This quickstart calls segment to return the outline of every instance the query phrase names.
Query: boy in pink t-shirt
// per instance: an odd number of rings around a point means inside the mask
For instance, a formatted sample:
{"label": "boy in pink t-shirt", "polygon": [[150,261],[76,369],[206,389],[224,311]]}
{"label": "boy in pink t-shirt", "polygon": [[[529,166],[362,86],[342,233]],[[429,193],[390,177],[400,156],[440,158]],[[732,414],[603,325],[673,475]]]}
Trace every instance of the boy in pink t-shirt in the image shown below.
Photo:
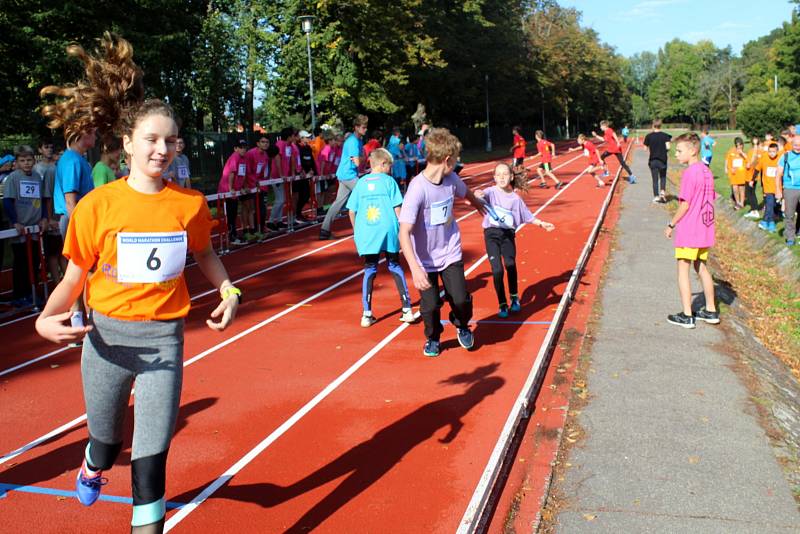
{"label": "boy in pink t-shirt", "polygon": [[[695,328],[696,319],[712,324],[720,323],[719,313],[716,309],[714,283],[707,266],[709,250],[715,243],[715,213],[714,204],[716,197],[713,174],[699,159],[700,139],[695,133],[686,133],[676,139],[676,157],[680,164],[689,164],[682,174],[681,183],[678,199],[680,203],[677,211],[665,230],[665,237],[670,238],[674,234],[675,257],[678,263],[678,284],[683,310],[667,317],[668,322],[685,328]],[[692,297],[690,278],[690,269],[693,265],[700,278],[705,296],[705,307],[693,314],[691,305]]]}

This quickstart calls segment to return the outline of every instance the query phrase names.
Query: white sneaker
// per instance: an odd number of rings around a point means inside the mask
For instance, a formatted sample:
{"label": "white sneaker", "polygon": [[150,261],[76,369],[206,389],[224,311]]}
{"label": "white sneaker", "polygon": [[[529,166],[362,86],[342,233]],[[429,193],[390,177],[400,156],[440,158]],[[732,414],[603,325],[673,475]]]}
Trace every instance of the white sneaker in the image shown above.
{"label": "white sneaker", "polygon": [[753,219],[759,219],[760,215],[758,211],[752,210],[743,216],[746,218]]}
{"label": "white sneaker", "polygon": [[403,309],[401,317],[398,319],[403,322],[410,323],[414,322],[415,319],[413,311],[411,308],[407,308],[409,309]]}
{"label": "white sneaker", "polygon": [[660,203],[661,201],[660,197],[658,196],[655,197],[654,196],[651,202],[654,203]]}
{"label": "white sneaker", "polygon": [[362,325],[360,326],[365,328],[369,327],[376,322],[377,322],[377,319],[372,315],[362,315],[360,324]]}

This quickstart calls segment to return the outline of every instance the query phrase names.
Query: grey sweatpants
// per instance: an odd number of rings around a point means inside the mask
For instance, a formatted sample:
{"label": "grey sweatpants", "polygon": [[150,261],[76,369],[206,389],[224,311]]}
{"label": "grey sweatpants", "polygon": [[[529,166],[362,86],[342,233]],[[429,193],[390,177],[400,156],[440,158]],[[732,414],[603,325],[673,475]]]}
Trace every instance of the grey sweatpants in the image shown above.
{"label": "grey sweatpants", "polygon": [[345,205],[358,180],[353,178],[352,180],[338,181],[338,188],[337,195],[332,205],[326,214],[325,218],[322,225],[322,230],[329,232],[334,218]]}
{"label": "grey sweatpants", "polygon": [[800,203],[800,189],[791,189],[783,188],[784,206],[784,222],[785,220],[784,237],[787,240],[795,240],[797,227],[796,228],[795,216],[798,212],[798,208]]}
{"label": "grey sweatpants", "polygon": [[164,502],[166,458],[176,423],[182,386],[184,325],[183,319],[164,321],[124,321],[111,318],[94,311],[92,315],[93,328],[84,340],[81,364],[83,387],[90,438],[90,443],[86,453],[87,462],[95,468],[110,469],[122,445],[124,422],[132,386],[135,382],[134,415],[134,427],[131,457],[134,515],[133,526],[157,522],[164,514]]}

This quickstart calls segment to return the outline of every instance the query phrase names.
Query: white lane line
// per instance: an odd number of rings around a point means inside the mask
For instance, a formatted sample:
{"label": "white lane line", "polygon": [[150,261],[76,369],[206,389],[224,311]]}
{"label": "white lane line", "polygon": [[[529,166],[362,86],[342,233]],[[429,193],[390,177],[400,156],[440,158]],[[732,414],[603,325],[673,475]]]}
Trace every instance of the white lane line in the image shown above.
{"label": "white lane line", "polygon": [[[226,484],[265,450],[283,435],[362,367],[387,345],[404,331],[410,324],[404,323],[396,328],[304,405],[266,437],[231,466],[176,513],[166,522],[164,532],[168,532],[184,519],[219,489]],[[538,214],[582,175],[584,170],[574,179],[539,208],[535,211]],[[465,272],[465,276],[470,274],[486,259],[485,255],[473,263]],[[459,221],[464,219],[477,211],[473,211],[461,217]],[[419,318],[419,311],[414,315]]]}
{"label": "white lane line", "polygon": [[[352,235],[344,238],[334,241],[273,265],[232,281],[236,284],[279,268],[309,256],[352,238]],[[32,359],[0,372],[0,377],[64,352],[71,347],[61,347],[61,348],[50,352]],[[212,289],[191,297],[191,301],[216,293],[218,290]]]}
{"label": "white lane line", "polygon": [[[184,368],[227,345],[253,332],[275,320],[286,315],[292,311],[355,278],[363,273],[363,269],[350,275],[301,302],[230,338],[184,362]],[[5,455],[0,458],[0,465],[5,463],[42,443],[84,421],[86,417],[85,414],[65,424],[50,432]],[[457,219],[457,223],[478,212],[472,210]],[[574,161],[577,157],[565,162],[562,166]]]}

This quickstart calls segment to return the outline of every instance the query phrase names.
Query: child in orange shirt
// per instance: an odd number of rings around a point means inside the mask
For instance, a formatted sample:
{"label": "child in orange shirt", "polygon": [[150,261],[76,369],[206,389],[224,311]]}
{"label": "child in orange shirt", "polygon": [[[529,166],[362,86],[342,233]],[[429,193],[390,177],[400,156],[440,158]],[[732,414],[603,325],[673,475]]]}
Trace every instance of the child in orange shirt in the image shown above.
{"label": "child in orange shirt", "polygon": [[[68,225],[63,254],[69,261],[63,280],[59,283],[36,322],[38,333],[56,344],[84,339],[81,370],[90,439],[76,481],[77,498],[87,507],[96,501],[105,482],[103,471],[111,468],[122,448],[123,428],[133,381],[136,385],[135,414],[131,461],[133,492],[132,533],[162,533],[165,514],[165,465],[179,407],[183,364],[184,320],[191,302],[183,273],[187,250],[192,252],[203,273],[220,292],[221,300],[206,324],[217,332],[225,329],[235,317],[241,292],[234,287],[210,244],[211,216],[203,194],[163,180],[162,175],[174,158],[178,129],[172,108],[161,100],[143,100],[142,70],[133,62],[133,49],[127,41],[106,32],[95,55],[86,54],[77,44],[67,51],[84,62],[86,79],[75,88],[48,87],[41,93],[67,96],[64,100],[43,110],[51,128],[64,127],[66,133],[97,127],[100,134],[121,133],[126,154],[131,155],[130,174],[85,196],[75,209]],[[93,311],[90,326],[74,327],[63,324],[70,318],[69,307],[83,289],[88,277],[88,303]],[[104,77],[105,72],[115,72],[115,78]]]}
{"label": "child in orange shirt", "polygon": [[734,204],[735,209],[741,209],[744,205],[745,184],[747,180],[747,165],[746,167],[747,156],[744,152],[744,145],[743,141],[740,137],[736,137],[734,141],[734,147],[731,148],[726,155],[725,166],[725,171],[733,190]]}
{"label": "child in orange shirt", "polygon": [[775,195],[776,191],[776,182],[781,154],[778,143],[773,142],[768,147],[766,152],[762,153],[758,163],[758,168],[761,180],[764,200],[764,215],[763,220],[759,222],[759,227],[771,233],[776,232],[776,199]]}
{"label": "child in orange shirt", "polygon": [[745,197],[747,204],[751,210],[743,216],[747,218],[756,219],[760,218],[758,203],[756,192],[758,168],[758,163],[765,152],[765,146],[775,141],[765,141],[763,144],[758,137],[753,137],[751,141],[751,149],[747,152],[746,167]]}

